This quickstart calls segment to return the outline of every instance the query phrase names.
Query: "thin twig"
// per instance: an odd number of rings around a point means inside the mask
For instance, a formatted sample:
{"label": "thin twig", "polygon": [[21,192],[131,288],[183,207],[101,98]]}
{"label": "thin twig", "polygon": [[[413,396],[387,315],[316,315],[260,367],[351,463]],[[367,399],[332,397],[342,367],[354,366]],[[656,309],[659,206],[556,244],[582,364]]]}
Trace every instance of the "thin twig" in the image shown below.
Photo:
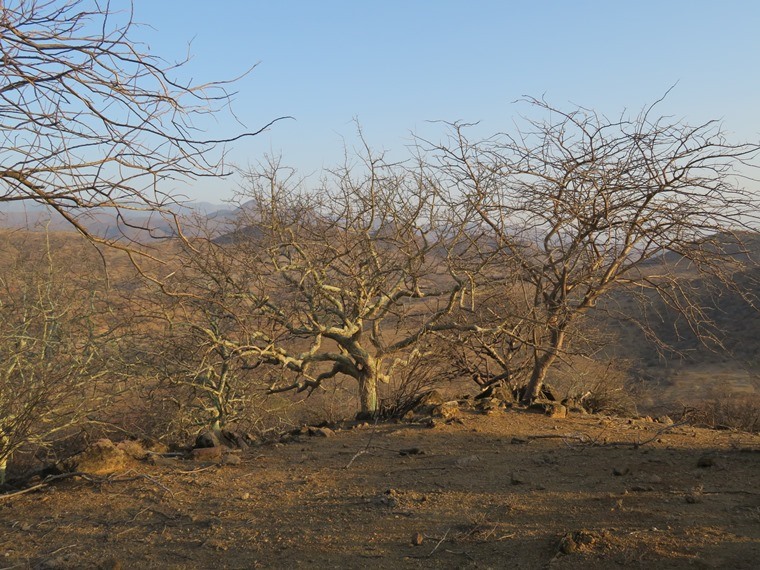
{"label": "thin twig", "polygon": [[448,528],[443,536],[427,556],[427,558],[430,558],[438,549],[441,545],[446,539],[451,529],[452,528]]}
{"label": "thin twig", "polygon": [[345,469],[349,469],[355,460],[362,455],[367,454],[373,439],[377,430],[377,426],[379,418],[376,417],[370,436],[366,445],[364,449],[360,450],[355,454],[344,468]]}
{"label": "thin twig", "polygon": [[633,448],[637,448],[652,442],[656,440],[663,434],[677,427],[688,424],[688,420],[682,420],[682,421],[674,423],[668,426],[666,426],[657,431],[652,437],[642,442],[640,441],[633,444]]}
{"label": "thin twig", "polygon": [[42,482],[21,490],[14,492],[0,495],[0,500],[4,500],[28,493],[48,486],[54,481],[74,477],[84,477],[86,474],[82,472],[74,472],[68,473],[47,476]]}

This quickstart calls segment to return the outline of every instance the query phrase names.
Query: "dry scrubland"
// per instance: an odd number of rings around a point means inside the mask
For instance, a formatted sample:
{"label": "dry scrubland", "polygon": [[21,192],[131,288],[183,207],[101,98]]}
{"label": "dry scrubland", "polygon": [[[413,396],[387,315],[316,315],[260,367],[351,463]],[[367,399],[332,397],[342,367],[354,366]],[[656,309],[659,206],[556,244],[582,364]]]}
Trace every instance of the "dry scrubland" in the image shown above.
{"label": "dry scrubland", "polygon": [[563,419],[498,406],[485,413],[467,401],[448,419],[417,416],[415,422],[333,425],[334,430],[313,428],[228,455],[232,459],[206,461],[157,456],[125,462],[113,475],[70,478],[0,502],[0,545],[4,568],[393,568],[755,568],[760,552],[760,435],[660,424],[651,420],[572,415]]}
{"label": "dry scrubland", "polygon": [[[179,394],[133,366],[114,371],[85,429],[73,426],[34,460],[23,448],[10,474],[27,476],[11,482],[0,502],[2,568],[17,568],[354,567],[447,568],[556,567],[560,568],[657,567],[752,568],[760,552],[760,435],[728,429],[710,430],[695,426],[757,421],[756,380],[744,362],[702,352],[694,361],[621,393],[626,381],[595,385],[612,409],[629,409],[627,417],[587,414],[578,406],[565,419],[537,413],[508,400],[473,398],[480,388],[465,379],[444,382],[428,377],[413,385],[384,387],[381,396],[393,399],[393,388],[407,390],[404,398],[437,385],[458,401],[441,406],[421,405],[399,421],[347,422],[358,406],[354,382],[343,382],[309,399],[289,394],[265,396],[261,385],[247,425],[251,431],[220,454],[222,448],[190,448],[195,432],[190,411],[170,403]],[[3,263],[6,268],[21,260],[37,269],[48,267],[50,260],[77,259],[78,263],[56,264],[55,274],[78,282],[85,267],[93,272],[87,281],[114,295],[110,311],[96,316],[133,315],[129,324],[153,339],[159,330],[149,320],[136,319],[148,289],[123,254],[105,249],[110,283],[96,278],[103,262],[92,247],[69,233],[50,234],[16,231],[4,233]],[[601,365],[574,372],[560,369],[550,379],[562,394],[585,380],[604,377],[606,368]],[[646,342],[618,323],[613,336],[628,338],[626,359],[644,361]],[[669,410],[673,418],[650,419],[634,412],[637,403],[639,413],[657,415]],[[58,466],[28,478],[28,471],[58,462]],[[97,440],[105,435],[117,443],[117,451]],[[64,459],[82,449],[91,459]],[[165,255],[175,247],[166,242],[155,250]],[[733,382],[738,390],[733,396],[724,389]],[[701,403],[705,397],[718,398],[711,406]],[[755,329],[750,320],[738,332]]]}
{"label": "dry scrubland", "polygon": [[[131,11],[88,0],[0,2],[0,157],[0,206],[7,228],[37,221],[43,208],[58,212],[47,232],[1,231],[0,243],[0,568],[332,567],[566,567],[653,566],[752,567],[758,555],[758,380],[758,198],[754,190],[760,143],[730,141],[717,121],[686,123],[660,114],[660,102],[609,118],[581,105],[563,109],[529,96],[521,104],[529,109],[507,132],[477,140],[471,124],[443,123],[440,142],[416,139],[401,163],[373,150],[357,124],[357,151],[320,175],[303,177],[275,155],[242,170],[229,168],[227,146],[268,129],[218,135],[204,127],[224,124],[235,82],[183,80],[184,62],[168,63],[135,40]],[[167,188],[235,174],[236,208],[192,217]],[[88,239],[58,233],[62,222]]]}

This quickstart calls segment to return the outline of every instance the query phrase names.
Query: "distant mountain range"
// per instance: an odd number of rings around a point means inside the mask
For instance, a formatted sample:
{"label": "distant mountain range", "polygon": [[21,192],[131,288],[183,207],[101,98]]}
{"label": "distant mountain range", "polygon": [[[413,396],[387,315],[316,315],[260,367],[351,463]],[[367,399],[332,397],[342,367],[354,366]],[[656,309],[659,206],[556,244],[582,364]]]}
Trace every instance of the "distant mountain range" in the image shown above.
{"label": "distant mountain range", "polygon": [[[207,202],[189,202],[171,206],[165,214],[155,212],[125,209],[119,210],[114,209],[72,210],[78,222],[94,235],[107,239],[139,239],[164,238],[176,235],[175,215],[182,225],[192,227],[192,220],[197,217],[217,223],[224,223],[234,216],[237,207]],[[0,203],[0,228],[39,231],[46,229],[53,231],[77,231],[60,213],[47,206],[35,203]]]}

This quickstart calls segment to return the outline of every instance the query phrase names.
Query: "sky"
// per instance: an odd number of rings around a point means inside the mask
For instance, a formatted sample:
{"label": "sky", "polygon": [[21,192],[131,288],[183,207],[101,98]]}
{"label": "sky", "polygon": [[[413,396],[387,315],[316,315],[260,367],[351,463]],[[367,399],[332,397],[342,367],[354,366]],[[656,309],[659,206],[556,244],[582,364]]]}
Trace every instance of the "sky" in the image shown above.
{"label": "sky", "polygon": [[[581,105],[615,117],[625,110],[635,113],[673,88],[658,109],[690,124],[719,118],[731,141],[760,140],[760,6],[756,0],[518,1],[308,0],[134,0],[134,20],[143,24],[136,35],[153,53],[173,62],[191,53],[192,59],[179,76],[199,82],[233,78],[257,66],[234,85],[233,109],[242,126],[226,115],[205,126],[216,137],[259,128],[276,117],[291,116],[255,138],[236,143],[228,157],[239,166],[255,165],[267,154],[282,154],[283,162],[313,176],[343,161],[344,151],[357,147],[356,121],[371,147],[402,158],[414,135],[438,141],[446,133],[438,120],[476,122],[483,135],[512,130],[520,115],[536,116],[525,104],[515,103],[523,96],[545,97],[551,104],[564,108]],[[193,199],[217,202],[232,195],[235,179],[217,183],[199,182],[180,190]]]}

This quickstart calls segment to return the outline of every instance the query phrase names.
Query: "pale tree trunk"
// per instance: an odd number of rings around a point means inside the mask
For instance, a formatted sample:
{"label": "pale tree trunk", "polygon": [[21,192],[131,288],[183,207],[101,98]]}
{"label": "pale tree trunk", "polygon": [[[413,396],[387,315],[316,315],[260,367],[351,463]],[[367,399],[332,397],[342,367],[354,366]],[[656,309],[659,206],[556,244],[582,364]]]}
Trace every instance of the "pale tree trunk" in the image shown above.
{"label": "pale tree trunk", "polygon": [[377,390],[378,385],[379,367],[377,363],[373,359],[369,359],[363,366],[358,380],[359,384],[360,402],[360,416],[367,418],[373,418],[377,415],[379,408]]}
{"label": "pale tree trunk", "polygon": [[536,358],[530,380],[527,385],[522,399],[523,404],[532,402],[538,398],[544,383],[547,374],[557,357],[564,344],[565,333],[563,329],[552,329],[550,337],[550,348],[539,357]]}

